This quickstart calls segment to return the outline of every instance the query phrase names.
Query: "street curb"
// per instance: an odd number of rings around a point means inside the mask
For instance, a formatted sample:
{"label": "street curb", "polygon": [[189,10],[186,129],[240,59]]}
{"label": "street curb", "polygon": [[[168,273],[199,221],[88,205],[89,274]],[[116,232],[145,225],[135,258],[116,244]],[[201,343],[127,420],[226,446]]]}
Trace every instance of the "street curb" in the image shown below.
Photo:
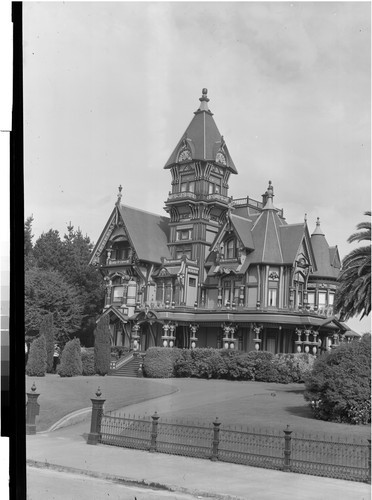
{"label": "street curb", "polygon": [[128,486],[137,486],[157,490],[163,490],[178,493],[182,493],[192,495],[203,498],[213,498],[215,500],[247,500],[246,498],[238,496],[226,494],[218,494],[199,490],[195,490],[174,485],[168,485],[146,481],[145,479],[139,480],[132,479],[119,476],[71,467],[52,464],[46,461],[44,462],[28,459],[26,461],[26,465],[33,468],[53,470],[59,472],[71,473],[114,482]]}

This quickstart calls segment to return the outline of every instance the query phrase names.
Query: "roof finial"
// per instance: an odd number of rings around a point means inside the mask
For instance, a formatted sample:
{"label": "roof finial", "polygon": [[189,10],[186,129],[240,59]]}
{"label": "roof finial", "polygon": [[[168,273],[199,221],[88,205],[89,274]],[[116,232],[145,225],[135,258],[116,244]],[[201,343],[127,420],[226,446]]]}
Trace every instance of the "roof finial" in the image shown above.
{"label": "roof finial", "polygon": [[304,222],[307,223],[307,213],[305,213],[304,218]]}
{"label": "roof finial", "polygon": [[195,114],[201,112],[201,111],[205,111],[209,113],[211,113],[208,107],[209,98],[207,96],[208,90],[205,88],[203,88],[202,91],[202,97],[199,98],[199,99],[201,103],[199,107],[198,111],[195,112]]}
{"label": "roof finial", "polygon": [[316,222],[316,227],[313,233],[311,234],[314,235],[323,235],[324,237],[324,234],[320,226],[320,219],[318,216]]}
{"label": "roof finial", "polygon": [[268,197],[272,197],[271,198],[274,196],[273,187],[271,180],[269,180],[269,184],[267,189]]}
{"label": "roof finial", "polygon": [[198,99],[201,101],[204,101],[209,102],[209,98],[207,96],[208,90],[207,88],[203,88],[202,91],[202,97]]}
{"label": "roof finial", "polygon": [[122,187],[123,186],[119,185],[118,190],[119,191],[117,195],[117,203],[120,203],[122,196],[121,191],[122,193]]}

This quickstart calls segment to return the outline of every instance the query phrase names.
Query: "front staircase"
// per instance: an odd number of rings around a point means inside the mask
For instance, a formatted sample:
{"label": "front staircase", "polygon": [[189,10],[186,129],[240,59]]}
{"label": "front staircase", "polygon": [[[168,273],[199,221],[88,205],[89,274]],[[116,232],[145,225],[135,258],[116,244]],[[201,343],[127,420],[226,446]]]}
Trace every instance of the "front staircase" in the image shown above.
{"label": "front staircase", "polygon": [[141,362],[141,357],[132,353],[124,357],[116,362],[116,366],[111,368],[108,375],[114,376],[131,377],[139,377],[139,370]]}

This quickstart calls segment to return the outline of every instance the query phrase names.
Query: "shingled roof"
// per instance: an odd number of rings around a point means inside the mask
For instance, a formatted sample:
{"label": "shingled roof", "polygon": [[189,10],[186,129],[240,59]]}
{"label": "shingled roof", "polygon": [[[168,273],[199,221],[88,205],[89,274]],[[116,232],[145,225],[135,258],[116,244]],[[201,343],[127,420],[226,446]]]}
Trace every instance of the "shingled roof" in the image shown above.
{"label": "shingled roof", "polygon": [[201,103],[199,108],[195,113],[193,118],[164,167],[166,169],[171,168],[177,161],[177,155],[183,145],[187,146],[193,160],[216,161],[216,156],[219,150],[223,147],[223,152],[226,158],[226,166],[232,173],[237,174],[236,168],[224,140],[219,131],[213,118],[213,113],[209,110],[208,105],[207,89],[203,89],[203,96],[199,99]]}
{"label": "shingled roof", "polygon": [[169,234],[169,218],[138,209],[124,205],[118,204],[119,212],[124,222],[129,237],[140,260],[157,263],[161,263],[161,257],[172,258],[167,245]]}

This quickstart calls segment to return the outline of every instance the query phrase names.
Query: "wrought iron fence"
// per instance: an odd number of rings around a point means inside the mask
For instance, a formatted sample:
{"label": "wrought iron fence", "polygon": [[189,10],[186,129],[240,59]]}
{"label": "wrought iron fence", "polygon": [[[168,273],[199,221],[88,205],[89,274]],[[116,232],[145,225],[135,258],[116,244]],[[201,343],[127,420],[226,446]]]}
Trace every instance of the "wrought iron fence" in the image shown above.
{"label": "wrought iron fence", "polygon": [[284,431],[223,426],[217,419],[210,423],[198,423],[163,419],[156,413],[151,417],[137,418],[114,413],[102,415],[99,441],[104,444],[191,457],[201,458],[287,471],[370,483],[371,448],[370,442],[344,441],[328,436],[321,438],[292,432],[288,427]]}

